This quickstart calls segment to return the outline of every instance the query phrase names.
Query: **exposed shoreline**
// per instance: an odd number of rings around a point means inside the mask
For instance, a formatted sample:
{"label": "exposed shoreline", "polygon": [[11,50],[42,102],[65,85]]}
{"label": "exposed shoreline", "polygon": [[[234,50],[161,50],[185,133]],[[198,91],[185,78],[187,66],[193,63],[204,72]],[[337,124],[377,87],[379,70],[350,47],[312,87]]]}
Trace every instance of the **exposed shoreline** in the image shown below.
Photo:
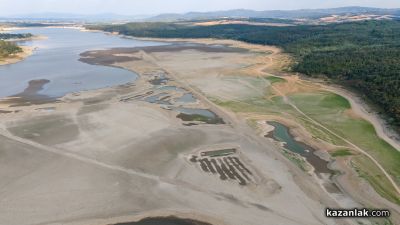
{"label": "exposed shoreline", "polygon": [[[35,36],[25,38],[9,39],[5,40],[11,42],[27,41],[45,40],[48,38],[46,36],[38,35],[33,35]],[[19,46],[22,47],[24,46]]]}
{"label": "exposed shoreline", "polygon": [[[399,134],[390,127],[385,119],[378,115],[378,113],[372,110],[368,103],[363,100],[355,93],[349,90],[344,87],[335,85],[329,85],[325,82],[321,80],[316,80],[322,87],[322,88],[335,94],[337,94],[347,99],[350,103],[355,113],[372,124],[379,137],[387,142],[399,151],[400,151],[400,139]],[[206,38],[196,39],[191,39],[173,38],[169,39],[165,38],[151,38],[129,37],[135,39],[149,41],[172,42],[190,42],[206,44],[226,44],[235,47],[242,48],[246,48],[252,51],[273,51],[274,54],[281,53],[283,50],[275,46],[268,46],[246,43],[244,42],[226,39],[210,39]],[[310,79],[299,77],[305,81],[309,81]],[[126,37],[125,35],[122,36]]]}
{"label": "exposed shoreline", "polygon": [[35,47],[22,46],[18,46],[22,49],[22,52],[15,54],[6,58],[0,60],[0,66],[4,65],[8,65],[13,64],[20,62],[24,60],[28,57],[32,55],[35,49]]}
{"label": "exposed shoreline", "polygon": [[[281,50],[272,46],[256,46],[258,45],[251,46],[247,46],[247,43],[235,42],[236,41],[226,40],[220,40],[217,44],[222,45],[229,45],[227,46],[232,47],[234,46],[231,45],[236,45],[233,47],[250,49],[248,50],[257,52],[264,51],[270,51],[272,52],[279,51]],[[118,49],[113,49],[103,50],[104,52],[108,52],[108,54],[115,54],[114,57],[116,56],[118,57],[123,54],[128,55],[128,53],[123,53],[124,51],[120,48],[116,48]],[[122,65],[127,65],[130,63],[123,60],[121,62],[110,64],[113,65],[121,65],[121,66],[121,67],[126,69],[130,69],[139,74],[141,74],[140,69],[139,70],[125,66],[122,66]],[[147,217],[154,217],[152,216],[144,216],[147,214],[142,215],[138,216],[136,220],[133,220],[135,222]],[[177,212],[168,215],[172,215],[180,217],[181,213]],[[208,40],[203,41],[205,42],[198,43],[200,44],[204,44],[209,45]],[[198,219],[198,220],[206,222],[210,222],[205,218],[203,219]],[[102,62],[104,63],[99,63],[102,65],[110,66],[109,64]],[[225,113],[229,113],[225,110],[220,108],[220,111],[224,112]],[[318,179],[318,184],[322,189],[322,184],[321,184]],[[114,52],[114,50],[116,51],[118,50],[122,52],[122,54],[120,53]],[[97,54],[100,52],[95,50],[93,51]],[[198,218],[190,217],[188,218],[192,219],[196,219]],[[126,222],[132,222],[132,220],[127,220]],[[168,40],[164,40],[163,42],[169,42]],[[219,223],[212,223],[213,225],[216,224],[221,224]],[[177,42],[182,42],[181,40],[177,40]],[[159,214],[156,214],[155,217],[159,216]],[[331,196],[327,192],[327,196]],[[211,44],[216,44],[215,41]],[[128,49],[129,51],[129,48],[122,48],[124,49]],[[179,76],[175,79],[178,80]],[[314,176],[316,175],[312,174],[310,175]],[[185,85],[187,89],[188,86]],[[189,41],[184,41],[187,42]],[[101,59],[100,62],[102,61]],[[109,223],[111,222],[106,222]]]}
{"label": "exposed shoreline", "polygon": [[[138,210],[139,206],[137,208],[133,208],[128,207],[119,213],[110,215],[106,214],[98,215],[94,215],[91,213],[80,217],[75,215],[71,217],[73,219],[68,220],[63,218],[58,220],[54,219],[50,221],[56,221],[63,224],[90,225],[98,225],[113,224],[123,222],[128,222],[137,221],[143,218],[150,217],[170,216],[173,215],[182,218],[187,218],[207,222],[215,225],[238,224],[245,224],[247,223],[235,222],[242,217],[245,222],[247,216],[251,224],[261,224],[266,215],[271,215],[270,219],[272,223],[279,223],[279,221],[289,221],[286,217],[286,206],[284,211],[278,204],[274,203],[276,198],[269,198],[271,210],[267,207],[262,205],[268,201],[264,201],[258,200],[260,198],[268,198],[271,194],[276,194],[278,199],[285,198],[285,200],[281,200],[278,202],[286,202],[286,196],[290,196],[292,188],[296,191],[298,191],[298,186],[285,183],[289,189],[277,190],[272,190],[279,187],[274,185],[274,181],[268,177],[264,178],[260,184],[259,184],[262,189],[257,189],[258,185],[248,189],[238,188],[234,185],[230,185],[226,183],[211,179],[209,180],[213,191],[218,190],[222,190],[223,193],[230,193],[230,187],[235,195],[223,195],[215,200],[208,202],[207,199],[202,202],[204,198],[201,198],[202,190],[198,191],[196,187],[200,186],[196,182],[203,180],[201,178],[192,180],[190,175],[189,179],[187,175],[181,178],[190,183],[194,182],[195,192],[196,195],[185,195],[183,201],[173,205],[169,200],[165,205],[162,200],[159,206],[159,201],[155,202],[156,206],[152,209],[157,209],[162,208],[159,210],[149,210],[145,206],[142,210]],[[147,122],[150,123],[143,127],[155,129],[160,125],[160,119],[165,117],[157,116],[159,114],[153,114],[156,112],[164,114],[170,114],[170,112],[154,106],[149,106],[150,109],[146,109],[141,116],[141,109],[147,107],[147,103],[137,103],[133,102],[127,103],[121,102],[120,98],[126,98],[131,95],[136,96],[138,89],[143,89],[143,91],[147,90],[146,84],[148,85],[149,74],[145,75],[145,71],[143,71],[143,76],[137,81],[136,85],[128,86],[124,87],[120,86],[88,91],[82,91],[81,93],[69,94],[63,98],[64,102],[59,104],[48,104],[41,107],[56,107],[57,109],[53,112],[45,112],[37,111],[37,106],[28,107],[33,111],[26,111],[20,112],[15,116],[22,118],[26,118],[26,116],[31,116],[34,109],[37,113],[44,114],[50,114],[63,112],[65,113],[70,112],[72,116],[79,116],[80,114],[76,111],[81,111],[81,107],[84,109],[95,107],[96,110],[89,112],[97,115],[101,115],[105,112],[111,113],[113,118],[128,118],[124,120],[119,119],[120,122],[118,126],[112,123],[112,126],[104,128],[95,128],[96,132],[100,129],[108,132],[110,128],[116,129],[122,127],[129,127],[136,128],[139,126],[127,125],[127,123],[131,123],[132,119],[128,120],[136,115],[143,119],[144,116],[149,116]],[[332,206],[336,206],[336,204],[330,202],[326,196],[321,193],[321,195],[318,201],[312,201],[307,198],[303,198],[304,202],[300,205],[307,205],[307,210],[304,211],[312,210],[313,214],[308,214],[305,216],[301,213],[302,209],[298,213],[296,212],[291,220],[295,220],[301,217],[299,224],[314,224],[311,222],[320,219],[319,216],[314,216],[319,210],[320,206],[317,202],[322,201],[327,201],[326,205]],[[181,188],[177,190],[177,198],[181,199],[181,190],[185,190],[186,185],[180,187],[181,182],[164,184],[164,180],[169,181],[169,179],[162,176],[160,181],[152,175],[147,176],[147,173],[143,172],[146,179],[155,180],[152,182],[159,182],[163,185],[152,185],[146,188],[148,189],[155,187],[160,186],[160,190],[168,191],[176,185]],[[297,170],[295,168],[293,174],[291,173],[286,178],[286,172],[281,172],[285,174],[285,176],[272,174],[270,175],[284,180],[288,179],[292,182],[292,175],[297,178],[301,178],[301,182],[304,182],[301,186],[307,186],[306,190],[317,188],[309,176],[303,173],[297,174]],[[266,160],[259,160],[263,162],[253,162],[256,167],[261,166],[262,171],[269,171],[263,168],[264,164],[269,165],[277,163],[276,159],[271,158],[266,156],[262,150],[262,155]],[[204,127],[198,127],[195,129],[206,129],[205,135],[212,129],[218,132],[225,129],[231,130],[230,126],[225,125],[218,127],[209,126],[205,125]],[[255,215],[247,215],[246,211],[242,216],[239,212],[242,212],[242,204],[245,204],[244,210],[250,209]],[[260,158],[256,152],[249,151],[248,153],[253,160],[256,160]],[[181,171],[187,171],[192,168],[183,161],[178,160],[178,162],[182,162],[183,168]],[[91,198],[86,204],[86,197],[84,197],[85,202],[83,206],[89,203],[89,207],[82,207],[81,209],[85,211],[93,208],[90,206]],[[95,172],[99,170],[98,166],[103,165],[107,166],[105,169],[109,168],[109,162],[106,161],[97,165]],[[130,142],[133,134],[129,132],[123,132],[117,131],[122,134],[128,136]],[[71,146],[66,146],[67,150],[66,151],[68,155],[75,155],[75,153],[70,153]],[[131,69],[135,66],[128,66],[135,61],[125,64],[125,69]],[[179,129],[190,129],[186,128],[182,128],[177,122],[173,122],[172,126],[175,127],[179,126]],[[102,121],[103,124],[115,120],[107,116],[108,119]],[[110,185],[110,183],[106,183],[106,187],[114,187],[118,190],[120,189],[118,186]],[[101,210],[104,205],[97,205],[92,209]],[[212,211],[207,207],[203,207],[203,205],[208,205],[212,208],[216,207],[217,211]],[[157,142],[158,138],[156,136],[151,139],[151,143]],[[69,212],[75,210],[75,208],[65,208],[65,211]],[[154,198],[157,199],[157,195],[158,191],[155,191],[148,194],[155,194]],[[108,95],[114,96],[109,100],[103,98]],[[277,158],[283,157],[279,153],[274,151],[273,154],[277,154]],[[110,198],[114,195],[106,193],[103,195]],[[181,202],[193,202],[193,198],[195,203],[193,203],[186,205]],[[100,104],[106,107],[101,109],[96,109]],[[236,198],[244,202],[240,204],[236,203]],[[175,115],[170,115],[166,118],[175,119]],[[79,158],[88,158],[93,163],[94,162],[89,156],[81,157]],[[260,197],[255,198],[257,201],[253,200],[253,195],[257,196],[259,193]],[[317,193],[314,191],[313,197],[319,196],[319,192]],[[299,191],[300,196],[309,196],[301,192]],[[80,149],[84,149],[81,144],[76,146]],[[218,214],[212,212],[217,212],[223,215],[219,219]],[[167,135],[168,135],[174,132],[166,132],[162,131]],[[122,172],[120,166],[118,170],[113,172]],[[65,132],[65,128],[59,131],[64,134]],[[192,205],[199,203],[199,208]],[[140,129],[140,133],[147,132],[142,129]],[[238,207],[241,211],[233,211]],[[260,138],[260,139],[269,143],[266,139]],[[277,169],[277,173],[281,173],[278,171],[287,171]],[[139,197],[143,195],[142,193],[138,192]],[[138,204],[147,204],[147,199],[145,203],[135,203]],[[196,133],[195,139],[198,140],[198,136]],[[155,154],[150,157],[153,157],[161,154]],[[288,214],[291,215],[293,211],[292,209]],[[128,203],[135,205],[134,201]],[[228,137],[231,135],[225,135],[222,137]],[[53,140],[52,138],[48,138],[45,140]],[[102,158],[96,158],[96,160],[102,160]],[[112,189],[113,193],[119,193]],[[174,191],[170,196],[174,197]],[[269,193],[270,187],[273,192]],[[151,149],[161,149],[156,147]],[[55,148],[54,152],[59,152]],[[65,167],[61,169],[65,172]],[[220,185],[224,189],[219,189]],[[287,192],[286,194],[282,194],[281,192]],[[293,167],[290,163],[289,168]],[[115,174],[111,175],[114,179]],[[138,107],[132,107],[133,104]],[[9,117],[14,116],[11,113]],[[140,137],[141,134],[135,134]],[[59,145],[57,148],[59,148],[63,145]],[[141,148],[132,148],[136,150]],[[191,190],[191,184],[188,189]],[[119,216],[122,215],[130,215],[128,216]],[[128,117],[124,117],[125,113]],[[4,117],[8,117],[8,115],[4,115]],[[146,144],[150,142],[146,140]],[[243,149],[247,149],[244,145]],[[287,197],[287,201],[291,198]],[[325,219],[321,216],[321,220]],[[135,171],[134,168],[130,171]],[[170,191],[165,193],[170,194]],[[206,192],[207,196],[210,193]],[[151,201],[150,196],[148,201]],[[261,219],[258,219],[257,214]],[[227,206],[221,204],[228,204]],[[139,114],[135,114],[136,111]],[[85,117],[88,115],[82,115]],[[75,121],[81,121],[80,119]],[[206,137],[205,140],[209,140]],[[94,144],[90,144],[91,147]],[[262,149],[266,149],[263,146]],[[215,195],[211,195],[212,198]],[[233,206],[233,209],[229,208]],[[132,185],[127,184],[131,187]],[[191,130],[195,128],[190,128]],[[150,164],[145,164],[150,166]],[[293,182],[298,182],[297,180]],[[221,206],[218,205],[219,202]]]}
{"label": "exposed shoreline", "polygon": [[[0,66],[14,64],[20,62],[24,60],[33,54],[33,53],[37,48],[38,47],[30,46],[19,46],[22,50],[23,51],[9,56],[0,60]],[[46,36],[38,35],[39,36],[34,35],[34,36],[26,38],[8,39],[4,41],[11,42],[27,41],[44,40],[48,38]],[[22,27],[7,27],[3,28],[0,28],[0,32],[3,31],[15,31],[27,29],[28,28]]]}
{"label": "exposed shoreline", "polygon": [[[102,123],[98,123],[101,125],[113,120],[109,115],[114,115],[111,117],[118,118],[116,117],[126,118],[126,120],[120,120],[123,122],[116,124],[112,124],[108,127],[105,128],[111,129],[109,128],[124,127],[137,127],[141,126],[141,124],[134,126],[132,125],[128,126],[125,125],[130,124],[130,118],[132,118],[132,115],[137,115],[133,113],[141,109],[140,108],[141,104],[147,104],[145,103],[132,103],[128,104],[122,103],[121,102],[119,98],[122,98],[122,96],[125,98],[136,94],[136,88],[143,88],[143,85],[137,85],[146,83],[143,78],[145,78],[144,73],[143,76],[139,76],[143,79],[139,79],[137,84],[136,82],[137,87],[133,87],[136,85],[132,85],[131,87],[118,87],[120,88],[112,87],[104,88],[96,90],[87,91],[83,91],[78,93],[72,93],[65,96],[64,97],[65,103],[61,103],[57,105],[58,109],[56,110],[60,111],[64,110],[69,112],[71,110],[70,115],[72,115],[74,119],[76,115],[80,116],[79,115],[79,113],[75,113],[78,111],[73,108],[77,108],[81,107],[79,104],[84,104],[77,101],[81,99],[87,100],[86,101],[87,105],[82,106],[82,110],[83,109],[93,108],[97,110],[90,112],[91,113],[97,113],[94,115],[100,116],[102,115],[106,117],[98,117],[99,118],[109,118],[105,120],[101,120]],[[105,217],[97,217],[100,219],[88,219],[85,214],[85,216],[82,220],[78,218],[74,217],[75,221],[74,222],[68,221],[58,222],[63,224],[78,225],[89,225],[94,224],[92,225],[107,224],[113,224],[117,223],[126,222],[138,221],[144,218],[149,217],[171,216],[172,215],[176,216],[180,218],[187,218],[206,222],[210,223],[214,225],[226,225],[226,224],[214,218],[218,215],[211,213],[207,213],[207,206],[205,209],[204,207],[200,210],[196,209],[195,207],[191,208],[190,205],[186,205],[189,208],[181,209],[185,207],[185,205],[180,205],[180,207],[176,208],[169,202],[167,202],[166,206],[162,206],[167,208],[170,207],[172,208],[169,210],[162,208],[159,210],[150,211],[142,212],[141,211],[134,208],[135,209],[129,209],[123,212],[123,215],[129,214],[131,216],[117,216],[122,214],[118,214],[115,218],[113,215],[109,215],[111,217],[107,217],[108,215],[101,215]],[[274,218],[275,214],[274,210],[277,210],[278,213],[282,211],[286,211],[287,207],[282,207],[282,210],[278,207],[275,208],[275,205],[277,205],[285,199],[281,199],[279,202],[275,202],[273,197],[268,199],[265,199],[270,201],[267,205],[267,206],[271,205],[270,206],[273,210],[272,211],[267,208],[267,211],[263,211],[263,212],[259,214],[263,216],[260,218],[266,218],[271,219],[271,223],[278,223],[280,222],[275,222]],[[313,189],[313,185],[309,183],[308,175],[302,174],[298,174],[294,173],[298,170],[294,170],[296,171],[292,173],[290,173],[300,184],[295,183],[300,186],[307,186],[307,188],[310,188],[310,193],[312,187]],[[317,210],[319,206],[323,206],[321,205],[308,204],[309,201],[305,198],[301,198],[302,202],[306,208],[314,209],[314,205],[316,210],[312,212],[320,212]],[[221,205],[221,207],[217,207],[218,211],[220,210],[222,212],[217,212],[223,214],[227,216],[232,214],[232,216],[235,216],[235,212],[231,212],[224,214],[224,208],[227,209],[231,209],[226,207],[226,206],[231,207],[235,205],[233,204],[231,205]],[[262,163],[260,163],[260,166],[267,164],[267,165],[275,163],[275,160],[277,160],[281,156],[275,156],[278,157],[273,160],[273,155],[269,155],[268,153],[268,157],[265,157],[265,159],[271,159],[271,162],[267,161],[262,161]],[[254,51],[265,51],[269,49],[269,51],[273,50],[273,47],[263,46],[253,46]],[[288,185],[282,190],[284,194],[288,194],[292,193],[293,190],[296,191],[297,189],[290,189],[293,187]],[[136,66],[132,64],[135,62],[126,62],[125,66],[119,65],[122,67],[126,69],[131,70]],[[254,156],[250,155],[255,153],[251,151],[250,151],[245,154],[248,154],[253,157],[251,158],[254,162],[256,166],[257,164],[258,166],[257,161],[259,155],[253,155]],[[275,171],[282,171],[283,175],[278,177],[281,178],[286,176],[286,171],[285,173],[278,167],[270,167],[271,171],[274,170],[274,172],[270,172],[273,174]],[[242,195],[247,199],[247,197],[252,196],[246,193],[245,191],[243,195],[242,192],[232,192],[239,196],[239,200]],[[210,208],[214,208],[213,203],[220,202],[225,202],[221,199],[217,201],[205,202]],[[298,224],[311,224],[312,220],[307,221],[297,220]],[[113,93],[112,97],[109,97],[113,100],[107,100],[107,95],[104,95],[107,90],[111,93]],[[236,212],[236,216],[238,216],[249,217],[249,221],[252,215],[245,215],[246,211],[241,215]],[[95,126],[92,128],[96,128],[96,132],[101,131],[103,126]],[[112,188],[111,187],[113,183],[110,181],[104,185],[108,188]],[[145,111],[144,115],[153,115],[154,111]],[[127,132],[115,131],[113,132],[119,132],[122,136],[129,133],[128,131],[132,131],[130,130],[125,131]],[[171,189],[171,186],[164,184],[164,186],[159,185],[165,189],[163,190],[170,189]],[[105,164],[110,163],[106,161],[104,162],[101,161],[102,157],[98,158],[96,156],[96,160],[101,160],[99,161],[103,163],[100,165]],[[316,198],[320,197],[318,192],[313,192],[312,195]],[[92,208],[101,209],[105,206],[102,204],[100,204],[95,207]],[[156,116],[155,118],[149,118],[148,122],[155,121],[159,122],[158,121]],[[67,207],[66,209],[66,214],[70,213],[72,210],[72,212],[77,208],[72,208],[69,211]],[[122,117],[124,112],[129,112],[129,117]],[[148,194],[152,194],[156,195],[160,191],[158,189],[153,192],[152,192]],[[182,167],[184,168],[180,171],[189,171],[187,170],[191,167]],[[214,184],[215,183],[211,182],[211,184],[217,186],[215,187],[219,187],[219,181]],[[197,194],[192,196],[198,196],[200,201],[202,196],[197,192],[196,191]],[[119,193],[114,190],[119,190],[117,189],[113,189],[108,193]],[[85,211],[86,210],[91,207],[83,207],[79,209]],[[193,212],[198,212],[206,214],[212,216],[210,217],[206,216],[206,215],[195,213]],[[263,192],[261,196],[260,194],[260,198],[262,199],[266,196]],[[325,199],[320,198],[322,199],[317,199],[325,204]],[[227,44],[235,42],[233,42],[227,41],[229,42],[220,42],[220,44],[227,43]],[[101,196],[107,196],[108,192],[103,193],[105,194],[101,193]],[[157,138],[153,138],[150,142],[154,142],[158,139]],[[148,187],[149,189],[158,185],[156,185],[152,184],[152,185]],[[32,111],[37,109],[34,108],[38,106],[33,106],[31,107]],[[25,113],[29,116],[30,112],[22,112],[19,114]],[[185,197],[189,199],[184,199],[185,201],[189,201],[190,199],[187,195]],[[135,200],[133,200],[128,203],[130,204],[134,204]],[[86,193],[84,198],[88,197],[89,196],[91,195]],[[100,110],[99,110],[95,108],[97,106],[101,106]],[[79,148],[76,149],[84,149],[80,146],[82,145],[77,145]],[[158,108],[157,109],[159,111],[161,111],[166,114],[169,112],[164,112]],[[154,122],[154,126],[158,126],[159,124]],[[147,143],[149,143],[148,139],[143,139]],[[71,148],[71,146],[66,146],[67,150]],[[247,193],[255,193],[254,190],[249,190],[252,191]],[[258,224],[263,224],[262,220],[260,220]],[[96,119],[97,117],[90,117],[88,118]],[[242,129],[241,125],[240,123],[238,128]],[[148,133],[155,137],[154,133]],[[132,149],[140,149],[142,148],[136,147]],[[301,220],[302,218],[303,220],[303,215],[304,214],[298,213],[301,214]],[[263,168],[265,167],[260,167],[266,171],[270,171]],[[189,180],[195,184],[198,184],[194,182],[196,181]],[[139,71],[135,71],[140,75],[140,69]],[[296,219],[300,218],[300,217],[294,217],[292,218]],[[136,107],[131,107],[130,104],[132,104]],[[141,203],[136,200],[137,204],[141,204]],[[268,218],[268,215],[271,215],[272,218]],[[174,127],[179,125],[174,123]],[[145,133],[141,129],[140,133]],[[179,197],[181,197],[180,192],[178,192]],[[120,201],[116,201],[118,205],[119,203],[120,205]],[[316,218],[315,219],[319,219],[318,217],[313,214]],[[249,135],[249,136],[253,134],[253,132],[252,131]],[[134,186],[131,184],[129,184],[129,187]],[[75,119],[72,121],[82,121],[80,120],[75,120]],[[197,140],[198,139],[199,135],[196,135]],[[129,165],[134,165],[134,163],[130,163]],[[123,165],[122,168],[125,168],[126,165]],[[143,202],[142,204],[147,204],[147,202]],[[255,209],[251,211],[257,211],[256,207]],[[302,209],[300,207],[299,212],[301,212]],[[185,85],[186,88],[191,86]],[[92,120],[83,120],[86,121],[94,121]],[[149,69],[150,67],[155,65],[149,65]],[[146,128],[150,125],[146,124]],[[112,177],[116,177],[114,173]],[[225,189],[220,189],[225,191],[227,189],[223,188]],[[250,206],[246,205],[244,205],[248,208]],[[346,224],[345,221],[343,221],[343,224]],[[49,105],[47,106],[53,106],[53,104]],[[109,107],[109,105],[111,105],[114,107]],[[108,112],[104,114],[101,113],[104,112]],[[96,168],[96,170],[94,171],[96,171],[100,168]],[[133,65],[129,66],[129,64],[130,63]],[[222,129],[223,128],[218,128],[218,130]],[[92,216],[90,217],[95,218],[97,218],[93,216]],[[285,221],[283,220],[276,220],[279,221]],[[235,43],[239,45],[241,43]],[[226,111],[222,109],[221,109],[221,111]],[[132,112],[131,112],[127,110],[132,110]],[[138,116],[142,116],[139,113]],[[301,127],[297,129],[302,129],[302,127]],[[63,167],[63,171],[66,170]],[[183,178],[187,179],[189,178],[185,177]],[[102,178],[98,180],[103,180],[103,178]],[[171,193],[167,192],[165,193],[169,194]],[[91,199],[89,199],[89,202],[91,202]],[[297,201],[293,203],[295,205]],[[81,119],[84,118],[82,115]],[[161,155],[159,154],[153,154],[156,155]],[[267,202],[266,200],[262,203]],[[211,180],[206,180],[208,181],[213,181]],[[286,192],[285,191],[289,190],[290,191]],[[204,212],[202,211],[203,209],[204,208]],[[144,82],[143,83],[139,83],[140,82]],[[93,123],[93,125],[97,125],[95,124]],[[103,140],[99,140],[97,141],[101,141]],[[94,144],[92,142],[92,144],[90,146]],[[291,164],[288,166],[292,166]],[[76,177],[75,175],[72,177]],[[220,187],[224,187],[226,186],[222,186]],[[42,193],[46,193],[48,192],[44,192]],[[124,198],[128,198],[126,197],[124,196]],[[91,215],[93,214],[89,214],[87,215]],[[52,221],[56,221],[58,220],[54,220]],[[262,138],[259,139],[263,140]],[[100,164],[96,165],[99,166]],[[137,182],[140,184],[142,183]],[[333,202],[332,205],[334,206]],[[109,207],[112,207],[112,203],[111,206]],[[320,222],[322,223],[321,219]],[[178,75],[177,78],[179,78]],[[55,103],[54,106],[56,106]],[[131,139],[131,137],[128,138]],[[163,147],[165,147],[164,144]],[[302,195],[299,196],[302,197]],[[179,204],[181,204],[180,201]],[[180,81],[183,82],[185,81]],[[114,94],[117,93],[119,94]],[[90,128],[89,126],[88,129]],[[103,129],[106,130],[108,129]],[[50,139],[52,138],[47,138]],[[126,157],[128,156],[127,154]],[[135,169],[137,168],[132,168]],[[91,176],[86,176],[89,177]],[[283,182],[285,181],[284,179]],[[92,182],[87,182],[90,183]],[[231,192],[226,192],[229,193]],[[82,205],[85,206],[87,205]],[[57,222],[52,222],[55,223]],[[232,223],[235,224],[237,223]],[[256,223],[251,223],[254,224]]]}

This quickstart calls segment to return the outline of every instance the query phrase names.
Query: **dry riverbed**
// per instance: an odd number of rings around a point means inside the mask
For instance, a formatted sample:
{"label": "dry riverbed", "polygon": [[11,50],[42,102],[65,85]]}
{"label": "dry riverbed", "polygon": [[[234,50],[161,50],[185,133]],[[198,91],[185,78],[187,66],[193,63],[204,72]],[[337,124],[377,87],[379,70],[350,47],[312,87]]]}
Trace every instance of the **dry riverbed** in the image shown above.
{"label": "dry riverbed", "polygon": [[[0,101],[0,155],[0,203],[0,220],[9,225],[40,224],[114,224],[136,221],[144,218],[175,215],[216,225],[313,224],[354,224],[371,222],[363,219],[327,219],[324,214],[325,207],[360,207],[366,203],[344,190],[339,199],[325,190],[315,175],[303,171],[282,155],[280,147],[248,126],[248,119],[268,120],[267,116],[254,113],[235,113],[228,108],[215,104],[218,100],[241,102],[253,98],[264,98],[272,83],[258,75],[266,68],[280,70],[291,60],[276,48],[229,41],[196,40],[197,44],[181,43],[159,47],[152,47],[100,50],[83,53],[81,61],[92,64],[116,66],[135,71],[141,76],[134,83],[96,90],[69,94],[60,99],[47,99],[42,102],[27,100],[45,81],[32,81],[31,86],[19,95]],[[290,121],[293,127],[297,127],[296,136],[318,149],[328,144],[312,139],[296,122]],[[376,206],[384,206],[393,210],[393,221],[398,221],[398,206],[389,204],[376,195]],[[369,192],[361,191],[357,195],[366,197]],[[283,115],[270,115],[278,120]]]}

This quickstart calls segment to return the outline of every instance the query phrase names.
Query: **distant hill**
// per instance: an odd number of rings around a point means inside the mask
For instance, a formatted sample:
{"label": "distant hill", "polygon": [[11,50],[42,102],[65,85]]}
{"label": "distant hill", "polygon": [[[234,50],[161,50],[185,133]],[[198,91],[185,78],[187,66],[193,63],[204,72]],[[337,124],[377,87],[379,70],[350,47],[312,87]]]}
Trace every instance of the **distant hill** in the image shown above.
{"label": "distant hill", "polygon": [[260,11],[241,9],[223,11],[207,12],[191,12],[183,14],[163,14],[153,17],[145,19],[147,21],[174,21],[191,20],[214,19],[227,17],[228,18],[269,18],[292,19],[301,19],[299,18],[313,19],[332,15],[359,14],[389,15],[400,16],[400,9],[387,9],[364,7],[346,7],[323,9],[311,9],[289,10],[276,10]]}
{"label": "distant hill", "polygon": [[150,16],[139,15],[135,15],[131,16],[114,14],[112,13],[108,13],[88,15],[77,14],[63,13],[57,13],[49,12],[47,13],[27,14],[19,15],[15,15],[4,17],[0,17],[0,19],[5,20],[13,20],[46,21],[72,21],[70,22],[79,21],[95,22],[122,21],[138,21],[145,18],[147,18]]}
{"label": "distant hill", "polygon": [[227,18],[235,19],[242,18],[259,18],[282,19],[287,19],[291,20],[296,19],[317,19],[334,15],[359,15],[363,14],[374,15],[381,15],[400,16],[400,9],[388,9],[353,6],[355,7],[347,7],[323,9],[311,9],[289,10],[275,10],[259,11],[243,9],[238,9],[222,11],[204,12],[190,12],[183,14],[168,13],[155,16],[149,15],[121,15],[110,13],[87,15],[64,13],[54,13],[50,12],[46,13],[16,15],[4,17],[0,16],[0,20],[12,20],[35,21],[39,21],[86,22],[171,22],[182,21],[205,20]]}

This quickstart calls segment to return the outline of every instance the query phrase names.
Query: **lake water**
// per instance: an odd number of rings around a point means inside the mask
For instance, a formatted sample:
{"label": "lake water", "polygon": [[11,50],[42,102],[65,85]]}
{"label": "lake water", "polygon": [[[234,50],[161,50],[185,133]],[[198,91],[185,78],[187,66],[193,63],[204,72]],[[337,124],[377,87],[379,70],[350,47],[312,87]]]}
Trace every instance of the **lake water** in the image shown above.
{"label": "lake water", "polygon": [[29,33],[48,37],[44,40],[39,40],[20,42],[21,45],[32,46],[38,47],[33,55],[18,63],[4,66],[0,66],[0,98],[23,92],[27,87],[30,80],[50,80],[39,93],[40,94],[52,97],[59,97],[71,92],[102,88],[132,82],[137,78],[137,74],[120,68],[86,64],[79,61],[80,53],[90,50],[105,49],[117,47],[138,47],[145,46],[164,45],[161,43],[151,42],[128,39],[117,36],[109,35],[99,32],[83,32],[76,29],[60,28],[33,28],[31,29],[16,31],[16,33]]}
{"label": "lake water", "polygon": [[284,147],[289,150],[302,156],[315,168],[315,172],[320,173],[326,173],[331,174],[334,172],[328,168],[328,162],[320,158],[316,155],[314,153],[316,150],[311,147],[306,145],[303,143],[296,141],[290,133],[288,128],[282,124],[274,121],[266,122],[276,128],[272,132],[273,138],[281,142],[285,143]]}

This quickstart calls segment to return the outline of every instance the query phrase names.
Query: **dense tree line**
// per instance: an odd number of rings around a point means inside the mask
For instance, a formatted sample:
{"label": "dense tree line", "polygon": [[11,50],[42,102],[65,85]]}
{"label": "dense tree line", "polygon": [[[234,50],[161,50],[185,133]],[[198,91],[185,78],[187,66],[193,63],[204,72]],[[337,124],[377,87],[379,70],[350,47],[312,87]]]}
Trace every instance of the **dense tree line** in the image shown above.
{"label": "dense tree line", "polygon": [[26,34],[20,34],[4,33],[0,33],[0,40],[13,39],[19,39],[32,37],[33,35],[28,33]]}
{"label": "dense tree line", "polygon": [[319,75],[324,74],[337,81],[356,88],[381,107],[390,115],[392,124],[400,126],[400,21],[387,21],[369,21],[324,25],[308,25],[285,27],[254,26],[239,24],[208,26],[187,26],[170,23],[132,23],[120,25],[107,25],[90,27],[94,29],[99,29],[112,32],[118,32],[122,34],[141,37],[180,38],[209,38],[232,39],[252,43],[268,45],[276,45],[282,47],[285,51],[293,54],[298,61],[291,69],[309,75]]}

